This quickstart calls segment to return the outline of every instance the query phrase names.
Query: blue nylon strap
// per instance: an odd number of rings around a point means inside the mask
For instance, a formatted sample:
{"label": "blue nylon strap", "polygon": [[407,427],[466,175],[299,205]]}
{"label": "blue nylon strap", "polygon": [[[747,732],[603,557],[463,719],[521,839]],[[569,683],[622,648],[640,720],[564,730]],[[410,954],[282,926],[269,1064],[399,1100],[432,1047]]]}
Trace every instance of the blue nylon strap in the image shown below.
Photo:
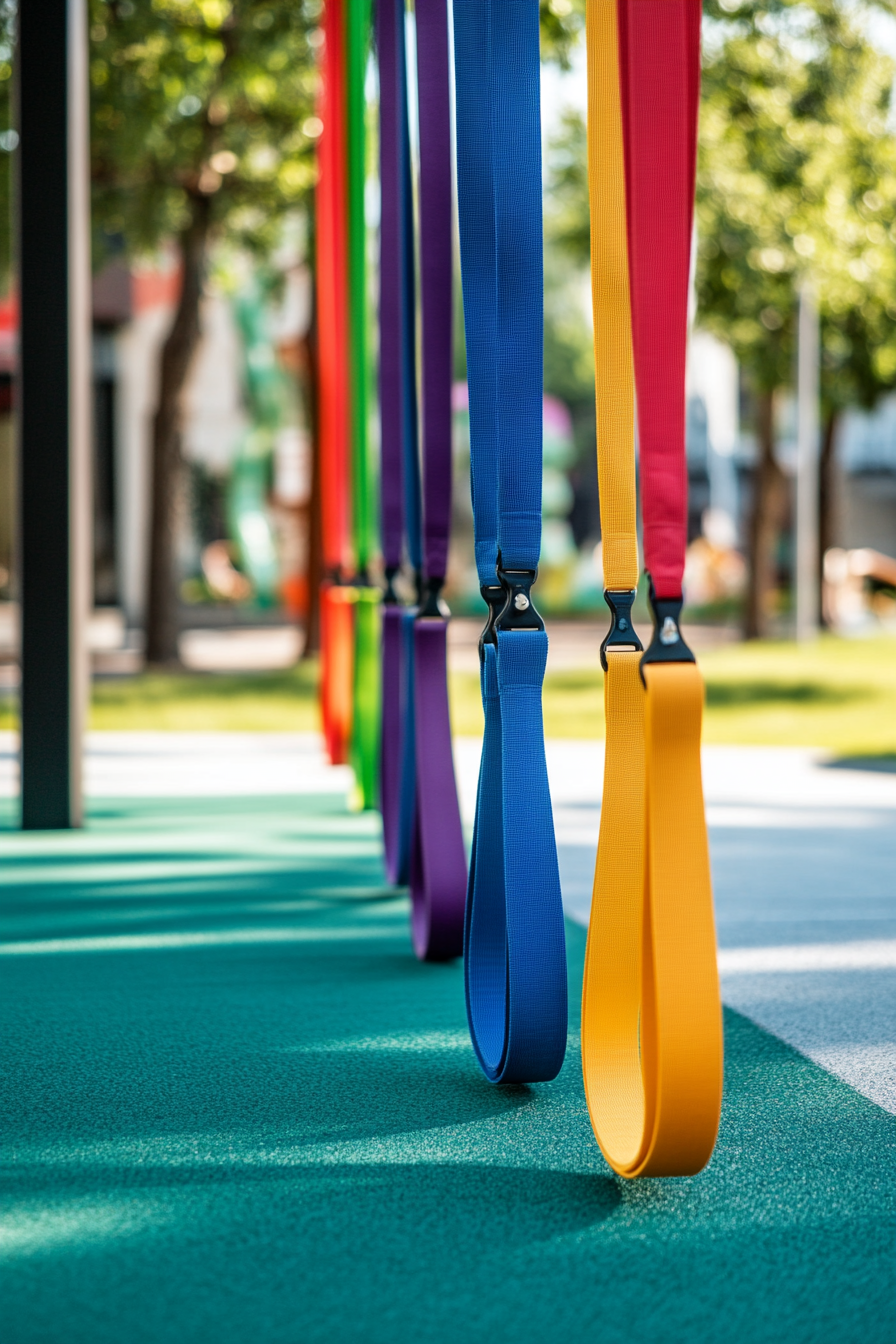
{"label": "blue nylon strap", "polygon": [[541,162],[539,12],[537,0],[491,0],[491,57],[492,147],[496,273],[497,352],[496,371],[498,494],[498,548],[505,569],[536,570],[539,562],[541,533],[543,351],[542,175]]}
{"label": "blue nylon strap", "polygon": [[456,131],[460,237],[463,278],[464,320],[468,370],[469,411],[471,428],[471,488],[474,507],[475,556],[480,585],[494,584],[497,559],[497,431],[496,406],[497,312],[492,143],[492,114],[489,87],[488,53],[491,6],[481,0],[455,0]]}
{"label": "blue nylon strap", "polygon": [[[497,552],[504,570],[536,571],[540,552],[542,445],[542,266],[538,0],[454,0],[458,181],[462,271],[470,400],[471,462],[477,565],[481,584],[495,585]],[[465,977],[468,1017],[476,1055],[485,1074],[493,1082],[534,1082],[556,1077],[564,1059],[567,1030],[567,990],[564,928],[552,813],[544,749],[541,697],[548,640],[544,630],[502,629],[500,620],[496,640],[483,645],[481,676],[485,722],[465,925]]]}

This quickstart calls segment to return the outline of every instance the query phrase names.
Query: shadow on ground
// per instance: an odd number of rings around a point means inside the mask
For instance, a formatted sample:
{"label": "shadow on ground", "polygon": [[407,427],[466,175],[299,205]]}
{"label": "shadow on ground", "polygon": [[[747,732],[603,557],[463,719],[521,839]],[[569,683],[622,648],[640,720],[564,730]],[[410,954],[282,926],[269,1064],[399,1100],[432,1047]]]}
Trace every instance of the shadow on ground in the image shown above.
{"label": "shadow on ground", "polygon": [[825,762],[826,768],[867,771],[878,773],[896,773],[896,755],[888,752],[879,754],[866,754],[846,756]]}
{"label": "shadow on ground", "polygon": [[[242,810],[196,807],[188,823],[157,805],[125,804],[83,836],[35,845],[35,880],[46,902],[46,867],[56,852],[55,911],[39,903],[27,923],[27,855],[8,838],[2,854],[19,853],[18,878],[6,913],[21,950],[0,957],[4,1047],[4,1340],[10,1344],[404,1344],[577,1344],[593,1336],[605,1344],[816,1344],[890,1344],[895,1270],[892,1252],[894,1119],[740,1016],[726,1013],[726,1098],[719,1145],[709,1170],[692,1180],[621,1182],[606,1168],[590,1133],[573,1034],[566,1066],[556,1084],[495,1090],[479,1075],[466,1035],[460,966],[420,966],[410,953],[404,902],[386,899],[368,824],[329,806],[282,799]],[[225,897],[196,870],[216,852],[209,839],[217,826],[232,885]],[[117,864],[159,862],[149,887],[136,893],[118,871],[106,879],[111,847]],[[125,940],[138,912],[151,909],[168,942],[137,946]],[[575,1031],[584,936],[570,928],[571,1016]],[[120,914],[103,925],[102,951],[90,942],[104,897]],[[232,941],[195,946],[185,936],[223,930]],[[54,926],[68,900],[71,905],[68,945]],[[267,911],[271,890],[296,909]]]}

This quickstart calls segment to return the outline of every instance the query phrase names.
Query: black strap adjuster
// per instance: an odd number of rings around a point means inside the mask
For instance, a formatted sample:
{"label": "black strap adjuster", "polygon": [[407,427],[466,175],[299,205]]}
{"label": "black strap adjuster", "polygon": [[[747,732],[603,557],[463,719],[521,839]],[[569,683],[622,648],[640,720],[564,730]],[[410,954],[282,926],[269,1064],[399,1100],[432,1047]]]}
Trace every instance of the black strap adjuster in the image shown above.
{"label": "black strap adjuster", "polygon": [[532,602],[531,589],[537,578],[537,570],[511,570],[503,568],[499,561],[497,575],[501,585],[503,604],[494,622],[495,631],[545,631],[545,626],[543,620]]}
{"label": "black strap adjuster", "polygon": [[604,590],[604,599],[610,609],[611,617],[610,627],[600,647],[600,660],[604,672],[608,670],[606,654],[608,649],[627,649],[634,652],[643,651],[643,646],[634,628],[632,617],[632,610],[638,589],[633,590]]}
{"label": "black strap adjuster", "polygon": [[480,585],[480,592],[488,607],[488,613],[485,627],[481,633],[479,641],[479,648],[480,662],[484,657],[484,645],[489,644],[496,644],[495,622],[504,605],[505,600],[504,589],[500,584]]}
{"label": "black strap adjuster", "polygon": [[383,593],[383,604],[389,606],[398,606],[402,605],[401,600],[394,587],[394,582],[400,571],[400,566],[387,566],[384,571],[385,585],[385,589]]}
{"label": "black strap adjuster", "polygon": [[695,655],[684,640],[680,623],[683,600],[681,596],[674,598],[657,598],[651,579],[649,590],[649,601],[654,624],[651,642],[640,660],[640,667],[655,663],[696,663]]}
{"label": "black strap adjuster", "polygon": [[427,578],[418,584],[419,593],[418,606],[415,619],[445,619],[450,613],[444,601],[440,595],[445,581],[443,576],[436,576]]}

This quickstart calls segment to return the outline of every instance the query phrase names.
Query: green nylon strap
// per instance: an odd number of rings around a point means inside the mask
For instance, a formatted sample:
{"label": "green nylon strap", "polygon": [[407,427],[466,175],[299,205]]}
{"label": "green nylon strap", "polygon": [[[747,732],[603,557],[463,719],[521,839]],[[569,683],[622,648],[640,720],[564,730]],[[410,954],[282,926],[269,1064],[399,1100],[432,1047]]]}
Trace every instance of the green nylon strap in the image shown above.
{"label": "green nylon strap", "polygon": [[351,804],[359,809],[368,810],[377,807],[379,790],[380,706],[380,589],[373,587],[360,587],[355,590],[356,596],[354,612],[354,666],[352,736],[350,753],[355,779],[355,789]]}
{"label": "green nylon strap", "polygon": [[349,315],[352,472],[352,535],[356,572],[362,583],[355,589],[353,707],[350,755],[356,783],[352,804],[365,810],[377,805],[379,734],[379,589],[363,586],[375,543],[374,485],[369,454],[368,427],[369,385],[365,194],[367,151],[365,84],[370,38],[370,0],[345,0]]}
{"label": "green nylon strap", "polygon": [[370,0],[346,0],[346,60],[349,312],[352,415],[352,506],[355,562],[359,576],[366,576],[374,541],[373,486],[368,443],[368,353],[365,196],[366,142],[365,80],[370,38]]}

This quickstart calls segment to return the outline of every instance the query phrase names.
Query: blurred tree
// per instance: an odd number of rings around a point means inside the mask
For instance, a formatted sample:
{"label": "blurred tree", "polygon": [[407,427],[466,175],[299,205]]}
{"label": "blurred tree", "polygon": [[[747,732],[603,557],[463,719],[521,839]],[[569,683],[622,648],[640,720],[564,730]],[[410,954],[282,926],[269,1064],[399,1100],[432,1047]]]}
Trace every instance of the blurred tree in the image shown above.
{"label": "blurred tree", "polygon": [[755,638],[766,631],[774,579],[776,545],[786,519],[787,487],[776,453],[774,407],[777,390],[793,382],[797,290],[801,277],[810,276],[819,296],[822,321],[822,390],[824,425],[822,464],[822,546],[830,544],[833,460],[837,415],[846,404],[871,405],[881,392],[896,385],[896,231],[887,231],[896,213],[896,144],[887,126],[894,64],[871,45],[858,26],[862,11],[837,0],[790,4],[707,0],[697,204],[698,234],[697,288],[699,321],[731,344],[755,398],[757,454],[749,532],[750,579],[745,614],[745,635]]}
{"label": "blurred tree", "polygon": [[576,495],[571,518],[578,542],[597,537],[599,533],[595,436],[594,367],[590,308],[589,257],[590,253],[585,128],[578,111],[567,109],[561,116],[558,133],[552,138],[547,157],[548,170],[545,197],[545,302],[544,367],[545,390],[561,399],[570,410],[573,422],[577,460],[570,477]]}
{"label": "blurred tree", "polygon": [[[697,204],[698,246],[696,278],[699,322],[732,345],[756,402],[757,459],[749,535],[750,581],[744,632],[754,637],[766,629],[777,543],[786,515],[787,486],[775,452],[775,393],[793,382],[797,285],[810,275],[820,297],[823,345],[822,548],[831,543],[831,503],[837,416],[846,404],[869,406],[896,383],[896,145],[888,123],[894,64],[872,46],[858,26],[862,12],[837,0],[784,3],[779,0],[706,0]],[[547,238],[581,266],[588,264],[589,236],[585,129],[579,114],[569,111],[553,148],[547,220]]]}
{"label": "blurred tree", "polygon": [[153,426],[150,569],[146,657],[153,663],[177,659],[177,595],[173,524],[180,470],[181,395],[200,336],[200,305],[211,240],[224,238],[249,251],[266,255],[277,244],[284,217],[305,205],[315,177],[314,145],[321,128],[314,111],[317,83],[314,55],[321,41],[318,0],[91,0],[92,172],[96,263],[123,244],[128,255],[153,252],[169,238],[177,242],[182,280],[176,315],[161,351],[158,400]]}
{"label": "blurred tree", "polygon": [[572,52],[584,28],[585,0],[539,0],[539,6],[542,62],[554,62],[562,69],[567,70],[570,66]]}
{"label": "blurred tree", "polygon": [[[180,456],[180,399],[200,333],[199,310],[210,239],[225,235],[241,246],[263,254],[275,243],[284,215],[306,202],[315,177],[314,142],[321,129],[314,112],[317,83],[315,54],[321,42],[319,0],[91,0],[91,44],[93,200],[97,258],[120,239],[130,254],[154,250],[167,238],[176,238],[182,269],[182,288],[175,320],[162,350],[158,405],[153,428],[153,488],[147,654],[149,661],[169,661],[177,657],[177,598],[173,543],[173,521]],[[545,57],[565,66],[582,21],[583,0],[542,0],[540,10]]]}

